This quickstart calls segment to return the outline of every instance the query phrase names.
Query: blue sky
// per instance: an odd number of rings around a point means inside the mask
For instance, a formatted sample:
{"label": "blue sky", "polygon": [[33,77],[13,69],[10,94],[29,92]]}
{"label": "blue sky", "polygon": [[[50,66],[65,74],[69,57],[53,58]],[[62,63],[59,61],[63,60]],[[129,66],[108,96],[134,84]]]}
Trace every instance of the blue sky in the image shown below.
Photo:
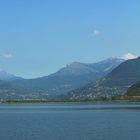
{"label": "blue sky", "polygon": [[94,62],[113,56],[121,56],[129,52],[136,55],[139,55],[140,49],[140,20],[139,16],[140,10],[140,0],[11,0],[5,0],[0,2],[0,68],[12,73],[26,78],[30,78],[47,75],[56,71],[67,64],[74,61],[87,62],[87,63]]}

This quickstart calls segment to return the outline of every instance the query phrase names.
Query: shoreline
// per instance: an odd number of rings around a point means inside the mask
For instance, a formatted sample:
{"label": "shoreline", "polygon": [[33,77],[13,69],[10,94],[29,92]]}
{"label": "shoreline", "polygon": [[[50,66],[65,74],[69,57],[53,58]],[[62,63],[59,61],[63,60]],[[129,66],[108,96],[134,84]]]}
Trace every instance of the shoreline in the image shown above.
{"label": "shoreline", "polygon": [[106,98],[90,99],[75,99],[71,100],[67,99],[45,99],[47,100],[43,99],[34,99],[28,100],[30,99],[26,100],[27,99],[23,100],[2,100],[1,99],[0,104],[38,104],[43,103],[41,104],[56,103],[99,103],[97,102],[105,103],[109,103],[114,102],[112,103],[119,102],[130,102],[135,103],[133,102],[140,103],[140,96],[136,97],[138,96],[115,96],[111,98]]}
{"label": "shoreline", "polygon": [[140,101],[136,101],[124,100],[111,100],[109,101],[6,101],[0,102],[0,104],[60,104],[65,103],[63,104],[67,103],[65,104],[70,103],[88,103],[86,104],[91,103],[140,103]]}

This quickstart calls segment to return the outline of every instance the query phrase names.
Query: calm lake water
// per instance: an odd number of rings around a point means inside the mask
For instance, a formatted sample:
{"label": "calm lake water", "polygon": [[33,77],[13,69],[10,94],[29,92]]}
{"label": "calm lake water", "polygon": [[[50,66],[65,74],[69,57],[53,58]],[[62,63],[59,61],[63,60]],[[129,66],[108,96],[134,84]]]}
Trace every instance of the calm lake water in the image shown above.
{"label": "calm lake water", "polygon": [[140,140],[140,104],[116,103],[99,103],[91,104],[85,103],[87,104],[74,103],[68,104],[51,104],[17,105],[0,105],[0,139],[3,140]]}

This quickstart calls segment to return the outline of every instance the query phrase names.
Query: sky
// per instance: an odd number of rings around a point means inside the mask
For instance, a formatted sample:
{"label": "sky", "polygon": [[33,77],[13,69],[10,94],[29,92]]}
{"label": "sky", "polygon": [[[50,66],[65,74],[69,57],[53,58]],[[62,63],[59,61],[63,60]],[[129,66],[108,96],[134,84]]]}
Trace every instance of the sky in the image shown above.
{"label": "sky", "polygon": [[139,16],[140,10],[140,0],[11,0],[5,0],[0,2],[0,69],[6,70],[8,72],[26,78],[33,78],[47,75],[55,72],[62,67],[74,61],[89,63],[97,62],[112,56],[120,57],[128,53],[127,57],[135,55],[140,56],[140,20]]}

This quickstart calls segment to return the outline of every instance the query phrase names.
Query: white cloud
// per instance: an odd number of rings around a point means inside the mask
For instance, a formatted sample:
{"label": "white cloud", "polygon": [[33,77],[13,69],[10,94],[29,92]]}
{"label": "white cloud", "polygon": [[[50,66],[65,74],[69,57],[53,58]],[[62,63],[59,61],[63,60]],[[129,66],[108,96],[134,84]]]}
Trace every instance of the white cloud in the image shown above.
{"label": "white cloud", "polygon": [[3,57],[7,59],[13,58],[13,55],[10,53],[3,53],[2,56]]}
{"label": "white cloud", "polygon": [[135,55],[131,53],[126,53],[128,54],[123,55],[121,58],[125,60],[134,59],[138,57],[138,56]]}
{"label": "white cloud", "polygon": [[96,29],[97,30],[94,30],[91,34],[92,37],[98,36],[102,33],[100,31]]}

